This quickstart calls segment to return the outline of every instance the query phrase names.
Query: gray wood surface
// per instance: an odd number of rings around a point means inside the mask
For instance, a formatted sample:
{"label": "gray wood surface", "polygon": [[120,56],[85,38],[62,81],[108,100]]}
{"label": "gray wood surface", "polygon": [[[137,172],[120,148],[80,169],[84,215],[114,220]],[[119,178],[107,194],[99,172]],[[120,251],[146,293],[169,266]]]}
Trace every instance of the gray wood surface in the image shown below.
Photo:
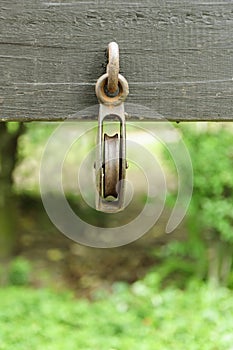
{"label": "gray wood surface", "polygon": [[[94,90],[96,80],[106,71],[106,48],[110,41],[117,41],[120,47],[121,61],[121,73],[127,78],[130,88],[130,94],[127,100],[130,104],[139,104],[150,109],[146,113],[135,107],[129,108],[128,112],[131,119],[165,118],[178,121],[187,120],[233,120],[233,0],[181,0],[107,1],[97,0],[93,1],[51,0],[0,0],[0,120],[62,120],[85,108],[95,105],[97,102]],[[79,119],[97,117],[91,108],[76,115]]]}

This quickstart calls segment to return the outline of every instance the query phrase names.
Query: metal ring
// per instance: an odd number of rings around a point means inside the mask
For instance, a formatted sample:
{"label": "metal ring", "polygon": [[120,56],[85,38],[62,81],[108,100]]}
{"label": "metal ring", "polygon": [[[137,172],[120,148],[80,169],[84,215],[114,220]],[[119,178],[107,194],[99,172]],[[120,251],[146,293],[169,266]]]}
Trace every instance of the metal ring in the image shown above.
{"label": "metal ring", "polygon": [[97,80],[96,87],[95,86],[96,91],[96,95],[100,103],[107,105],[116,105],[114,106],[121,104],[127,97],[129,92],[129,88],[127,80],[122,76],[123,75],[118,74],[118,84],[119,92],[117,96],[113,97],[106,96],[105,89],[104,89],[109,77],[108,73],[107,73],[103,75]]}
{"label": "metal ring", "polygon": [[107,84],[107,88],[110,94],[113,94],[117,92],[118,86],[119,65],[119,47],[117,43],[113,42],[110,42],[108,46],[108,56],[109,62],[107,66],[108,80]]}

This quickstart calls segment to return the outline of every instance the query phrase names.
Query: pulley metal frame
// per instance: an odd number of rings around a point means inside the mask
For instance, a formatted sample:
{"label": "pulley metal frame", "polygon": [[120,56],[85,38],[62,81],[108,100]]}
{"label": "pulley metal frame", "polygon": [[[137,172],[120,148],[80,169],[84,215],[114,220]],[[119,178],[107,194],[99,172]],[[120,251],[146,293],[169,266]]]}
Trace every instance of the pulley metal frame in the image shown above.
{"label": "pulley metal frame", "polygon": [[[112,213],[120,211],[124,209],[125,178],[126,172],[126,136],[125,119],[124,108],[123,104],[113,107],[100,104],[98,127],[98,134],[97,147],[96,162],[95,166],[96,170],[96,209],[105,212]],[[117,159],[111,158],[111,155],[106,159],[104,151],[106,147],[105,143],[103,130],[104,126],[104,120],[110,116],[115,116],[119,121],[120,126],[119,127],[118,142],[119,140],[119,153]],[[112,198],[105,197],[106,193],[105,194],[106,182],[109,181],[116,182],[116,190],[117,198],[113,200]],[[108,178],[106,177],[111,176],[111,171],[106,173],[105,170],[105,166],[106,162],[113,162],[117,165],[119,170],[118,175],[118,182],[116,179]]]}

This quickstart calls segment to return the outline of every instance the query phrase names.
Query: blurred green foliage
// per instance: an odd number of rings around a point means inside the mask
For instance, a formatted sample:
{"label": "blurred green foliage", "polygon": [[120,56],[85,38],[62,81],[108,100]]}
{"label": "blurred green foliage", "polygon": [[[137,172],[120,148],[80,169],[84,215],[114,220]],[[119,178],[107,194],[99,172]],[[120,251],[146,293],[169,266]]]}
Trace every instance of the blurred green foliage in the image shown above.
{"label": "blurred green foliage", "polygon": [[[85,300],[77,300],[69,293],[60,294],[46,290],[35,290],[24,287],[30,284],[32,270],[30,262],[20,257],[14,259],[10,264],[8,270],[8,287],[0,289],[0,350],[22,350],[26,349],[63,350],[75,349],[82,350],[126,350],[130,349],[147,350],[181,349],[196,350],[232,350],[233,338],[232,328],[233,320],[233,292],[226,288],[212,289],[200,280],[206,279],[233,287],[233,274],[231,270],[233,246],[233,178],[232,174],[233,164],[233,139],[231,131],[221,127],[207,127],[204,131],[193,126],[181,125],[180,129],[191,156],[194,174],[194,191],[187,219],[188,229],[188,239],[179,242],[171,239],[170,243],[157,247],[153,253],[158,263],[144,278],[130,285],[120,282],[112,284],[112,290],[99,289],[92,293],[92,302]],[[41,157],[46,141],[50,134],[58,126],[50,124],[40,128],[35,124],[30,124],[25,135],[21,137],[19,153],[26,160],[19,183],[24,192],[29,183],[25,182],[27,172],[32,179],[32,169],[36,175],[38,163],[34,168],[33,159]],[[80,140],[76,151],[65,159],[69,165],[81,160],[83,154],[90,149],[89,139],[95,140],[95,132],[86,140]],[[53,249],[49,251],[50,260],[59,261],[59,254]],[[38,196],[38,189],[33,181],[31,188]],[[11,124],[11,132],[18,125]],[[171,204],[176,196],[170,196]],[[175,167],[173,162],[171,169]]]}
{"label": "blurred green foliage", "polygon": [[229,243],[233,243],[233,179],[232,173],[233,167],[233,133],[224,128],[216,129],[212,130],[211,128],[205,132],[192,132],[188,130],[187,134],[184,130],[184,140],[188,148],[191,155],[194,173],[194,186],[193,197],[190,209],[190,215],[194,216],[198,227],[210,235],[210,238],[214,238],[215,235],[219,235],[219,238]]}
{"label": "blurred green foliage", "polygon": [[153,350],[176,349],[203,350],[231,350],[233,342],[232,324],[233,320],[233,293],[226,289],[210,290],[205,284],[190,283],[185,291],[173,288],[159,289],[158,284],[159,276],[152,271],[144,280],[136,282],[131,287],[124,283],[115,283],[112,287],[112,292],[108,294],[99,291],[92,302],[74,299],[71,294],[58,294],[54,292],[45,290],[34,290],[22,288],[8,288],[0,290],[0,350],[23,350],[27,349],[64,350],[76,349],[83,350]]}
{"label": "blurred green foliage", "polygon": [[[171,242],[166,249],[170,258],[189,259],[193,267],[193,271],[201,278],[209,277],[207,278],[216,285],[220,283],[227,284],[229,279],[232,261],[233,245],[233,178],[232,174],[233,166],[233,134],[231,128],[219,126],[215,127],[209,125],[203,130],[192,124],[193,125],[183,125],[180,129],[183,135],[183,139],[190,153],[194,173],[193,194],[187,218],[188,229],[189,233],[188,239],[184,242]],[[174,203],[175,196],[171,196],[170,202]],[[173,166],[171,163],[171,170]]]}
{"label": "blurred green foliage", "polygon": [[20,286],[24,286],[29,284],[30,281],[31,265],[29,261],[22,257],[16,257],[16,258],[12,260],[9,266],[8,277],[8,281],[10,285]]}

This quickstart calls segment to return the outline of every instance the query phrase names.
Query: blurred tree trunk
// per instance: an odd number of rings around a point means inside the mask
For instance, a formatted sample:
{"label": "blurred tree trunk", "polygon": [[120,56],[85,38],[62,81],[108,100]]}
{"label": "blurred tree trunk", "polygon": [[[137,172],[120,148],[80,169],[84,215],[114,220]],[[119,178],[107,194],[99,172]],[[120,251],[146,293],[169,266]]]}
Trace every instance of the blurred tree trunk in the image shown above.
{"label": "blurred tree trunk", "polygon": [[219,286],[220,282],[220,278],[219,274],[220,268],[220,241],[211,239],[209,242],[208,257],[208,281],[211,286],[215,288],[217,288]]}
{"label": "blurred tree trunk", "polygon": [[17,216],[17,210],[15,197],[13,191],[13,173],[17,160],[17,153],[18,141],[20,136],[24,131],[24,125],[21,123],[18,124],[16,130],[12,131],[9,130],[7,123],[0,123],[0,261],[6,261],[14,251],[15,239],[15,224]]}
{"label": "blurred tree trunk", "polygon": [[220,273],[220,277],[221,285],[223,286],[227,286],[229,280],[230,272],[231,274],[232,258],[232,252],[233,254],[232,244],[225,242],[221,242],[221,252],[220,250],[221,258]]}
{"label": "blurred tree trunk", "polygon": [[223,286],[227,286],[228,281],[231,270],[232,262],[232,255],[233,249],[231,244],[220,240],[211,240],[209,243],[209,253],[208,255],[209,261],[208,278],[210,285],[214,287]]}

